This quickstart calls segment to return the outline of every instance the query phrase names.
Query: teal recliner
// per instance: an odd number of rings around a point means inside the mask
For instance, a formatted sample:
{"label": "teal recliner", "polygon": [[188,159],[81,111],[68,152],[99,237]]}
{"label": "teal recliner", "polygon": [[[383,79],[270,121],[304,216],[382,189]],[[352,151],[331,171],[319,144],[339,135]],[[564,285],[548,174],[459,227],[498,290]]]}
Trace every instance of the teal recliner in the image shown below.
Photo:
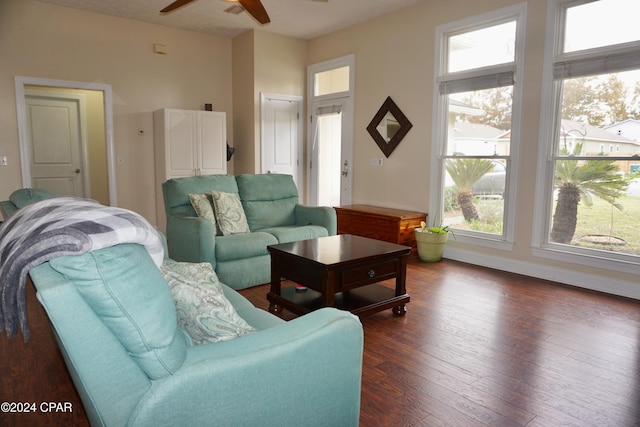
{"label": "teal recliner", "polygon": [[[170,257],[178,261],[199,262],[210,262],[221,281],[234,289],[241,289],[270,282],[270,257],[267,249],[269,245],[335,235],[337,230],[337,219],[335,210],[331,207],[313,207],[300,204],[297,188],[291,176],[278,174],[244,174],[236,177],[229,175],[210,175],[171,179],[163,183],[163,192],[167,221],[166,231]],[[188,195],[207,193],[213,190],[238,194],[243,206],[250,232],[228,235],[217,235],[211,220],[197,216]]]}
{"label": "teal recliner", "polygon": [[15,191],[10,195],[9,200],[4,201],[0,201],[0,208],[5,218],[8,218],[19,209],[23,207],[41,200],[56,197],[56,195],[47,190],[34,188],[23,188]]}
{"label": "teal recliner", "polygon": [[144,248],[136,244],[122,244],[80,255],[59,257],[31,269],[30,274],[37,291],[37,296],[49,317],[65,361],[92,425],[97,426],[304,426],[357,426],[359,417],[363,338],[362,326],[355,315],[332,308],[324,308],[287,322],[255,307],[237,292],[223,285],[224,293],[239,315],[258,331],[228,341],[194,345],[177,324],[176,311],[166,281]]}

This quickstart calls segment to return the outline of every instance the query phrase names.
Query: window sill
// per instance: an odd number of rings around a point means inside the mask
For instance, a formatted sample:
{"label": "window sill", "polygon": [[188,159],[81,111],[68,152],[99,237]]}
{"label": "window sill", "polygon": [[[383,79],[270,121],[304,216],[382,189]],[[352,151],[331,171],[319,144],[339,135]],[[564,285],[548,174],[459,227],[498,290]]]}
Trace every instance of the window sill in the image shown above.
{"label": "window sill", "polygon": [[546,247],[533,247],[533,256],[549,259],[603,269],[633,274],[638,274],[640,267],[640,261],[632,259],[632,257],[627,257],[630,259],[613,259],[602,255],[598,252],[579,254],[566,251],[558,248]]}
{"label": "window sill", "polygon": [[453,231],[454,235],[450,237],[449,241],[457,242],[471,245],[484,247],[508,251],[512,251],[514,246],[514,242],[508,242],[504,240],[499,240],[496,238],[469,235],[465,234],[461,235],[454,229]]}

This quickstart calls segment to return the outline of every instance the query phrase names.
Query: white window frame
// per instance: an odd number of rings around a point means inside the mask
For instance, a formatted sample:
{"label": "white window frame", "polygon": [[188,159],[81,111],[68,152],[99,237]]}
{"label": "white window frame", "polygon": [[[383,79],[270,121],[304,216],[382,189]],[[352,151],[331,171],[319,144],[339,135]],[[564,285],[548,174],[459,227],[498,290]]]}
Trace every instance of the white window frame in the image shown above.
{"label": "white window frame", "polygon": [[545,53],[542,96],[538,166],[537,170],[543,172],[538,174],[536,184],[532,246],[534,256],[587,266],[629,273],[637,273],[640,261],[638,256],[558,244],[549,241],[552,199],[548,191],[553,186],[554,165],[553,158],[559,123],[558,117],[561,105],[561,80],[553,77],[561,74],[568,77],[592,74],[602,74],[640,68],[640,42],[624,43],[613,47],[606,46],[574,52],[562,53],[566,8],[590,2],[585,0],[548,0],[547,17],[547,37],[545,45]]}
{"label": "white window frame", "polygon": [[[521,3],[484,14],[436,27],[436,50],[434,75],[437,76],[434,82],[433,121],[429,204],[432,208],[430,214],[436,224],[442,221],[444,202],[445,162],[448,114],[448,105],[447,96],[440,94],[440,85],[466,85],[472,81],[482,86],[490,79],[501,81],[505,77],[513,80],[513,94],[510,153],[508,159],[509,165],[505,179],[505,193],[503,221],[503,231],[501,235],[470,230],[455,230],[455,242],[494,248],[509,251],[513,249],[515,242],[515,222],[519,148],[521,136],[521,107],[524,58],[526,12],[526,3]],[[446,73],[447,61],[447,39],[452,36],[508,22],[516,20],[515,58],[512,63],[503,64],[451,73]]]}

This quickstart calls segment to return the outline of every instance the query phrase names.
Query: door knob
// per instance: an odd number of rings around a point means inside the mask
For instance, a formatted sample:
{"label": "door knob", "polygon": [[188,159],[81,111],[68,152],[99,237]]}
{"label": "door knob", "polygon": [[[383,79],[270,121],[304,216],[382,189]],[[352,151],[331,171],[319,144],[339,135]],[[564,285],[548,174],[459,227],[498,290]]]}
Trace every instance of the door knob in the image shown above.
{"label": "door knob", "polygon": [[80,170],[78,167],[77,170],[76,168],[74,172],[77,174],[81,173],[80,172]]}

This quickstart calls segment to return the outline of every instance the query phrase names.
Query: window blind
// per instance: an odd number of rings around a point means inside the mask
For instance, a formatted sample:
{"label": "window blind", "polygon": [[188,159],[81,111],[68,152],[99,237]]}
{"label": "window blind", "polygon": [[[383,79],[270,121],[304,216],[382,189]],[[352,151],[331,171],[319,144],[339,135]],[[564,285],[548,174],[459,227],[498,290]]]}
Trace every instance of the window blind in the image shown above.
{"label": "window blind", "polygon": [[621,72],[640,68],[640,52],[636,51],[613,54],[606,55],[585,57],[556,61],[554,64],[553,74],[555,79],[573,78],[599,74]]}
{"label": "window blind", "polygon": [[316,115],[319,116],[325,115],[340,114],[342,109],[342,105],[330,105],[328,106],[321,106],[316,108]]}
{"label": "window blind", "polygon": [[495,88],[514,85],[515,81],[515,73],[514,66],[509,66],[505,71],[505,67],[486,74],[468,75],[454,75],[452,74],[439,77],[437,80],[439,87],[439,93],[443,95],[487,89]]}

